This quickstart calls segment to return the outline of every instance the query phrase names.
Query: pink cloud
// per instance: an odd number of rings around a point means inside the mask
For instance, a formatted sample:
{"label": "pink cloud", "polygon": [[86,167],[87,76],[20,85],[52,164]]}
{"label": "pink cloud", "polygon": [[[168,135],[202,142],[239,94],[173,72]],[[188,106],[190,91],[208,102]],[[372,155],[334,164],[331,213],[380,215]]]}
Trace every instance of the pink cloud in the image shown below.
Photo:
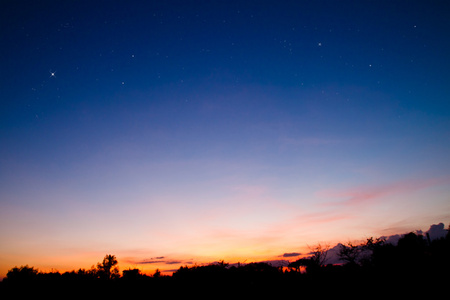
{"label": "pink cloud", "polygon": [[372,203],[377,200],[386,196],[397,194],[405,194],[440,185],[450,183],[450,177],[444,177],[442,178],[420,179],[411,179],[399,181],[384,185],[374,186],[362,186],[339,191],[327,190],[318,192],[317,195],[322,197],[338,199],[342,199],[341,201],[335,202],[335,201],[326,203],[325,206],[333,206],[337,205],[342,206],[350,206],[368,204]]}
{"label": "pink cloud", "polygon": [[336,191],[322,191],[317,194],[331,200],[326,203],[317,205],[317,210],[303,210],[300,206],[296,208],[292,207],[292,214],[286,218],[278,222],[274,222],[261,229],[266,239],[281,239],[288,236],[297,236],[308,239],[323,238],[322,228],[328,228],[326,235],[340,235],[340,226],[349,226],[359,220],[359,215],[355,214],[355,211],[347,208],[357,206],[374,204],[379,201],[384,197],[400,194],[406,194],[433,187],[450,183],[449,177],[420,180],[414,179],[399,181],[384,185],[374,186],[362,186],[344,190]]}

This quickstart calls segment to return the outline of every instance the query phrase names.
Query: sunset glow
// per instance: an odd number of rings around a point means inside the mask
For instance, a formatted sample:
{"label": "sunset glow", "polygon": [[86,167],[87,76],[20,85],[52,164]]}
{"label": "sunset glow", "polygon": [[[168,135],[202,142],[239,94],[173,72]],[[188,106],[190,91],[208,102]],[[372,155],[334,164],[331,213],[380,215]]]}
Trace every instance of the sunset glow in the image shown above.
{"label": "sunset glow", "polygon": [[450,41],[446,37],[450,31],[449,3],[434,1],[4,1],[0,7],[0,154],[0,279],[14,266],[29,265],[44,271],[68,271],[92,267],[107,254],[117,255],[120,270],[138,268],[150,275],[157,269],[168,274],[182,266],[216,262],[291,261],[307,255],[313,245],[345,242],[427,229],[433,224],[450,222]]}

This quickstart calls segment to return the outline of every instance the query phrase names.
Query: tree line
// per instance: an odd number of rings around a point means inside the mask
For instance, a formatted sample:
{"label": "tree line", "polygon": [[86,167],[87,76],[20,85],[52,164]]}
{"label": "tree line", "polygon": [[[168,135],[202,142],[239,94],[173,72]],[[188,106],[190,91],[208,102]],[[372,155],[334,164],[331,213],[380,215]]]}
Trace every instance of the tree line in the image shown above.
{"label": "tree line", "polygon": [[3,287],[32,284],[44,286],[48,283],[75,283],[79,287],[84,287],[81,282],[89,282],[91,287],[107,283],[111,286],[143,288],[148,287],[177,290],[192,288],[206,289],[243,288],[255,291],[294,291],[299,289],[312,291],[337,290],[345,288],[352,289],[367,289],[384,286],[395,287],[401,286],[401,282],[416,283],[433,290],[449,285],[450,255],[450,229],[445,237],[432,240],[423,235],[411,232],[402,236],[396,245],[387,242],[382,238],[369,238],[363,243],[356,245],[352,243],[339,244],[337,253],[340,263],[336,264],[326,263],[331,248],[327,245],[318,245],[313,248],[309,256],[292,262],[283,267],[275,267],[268,263],[261,262],[233,265],[222,261],[202,266],[182,266],[170,276],[165,276],[158,270],[152,275],[143,274],[139,269],[126,269],[120,275],[117,258],[109,253],[95,266],[88,270],[82,269],[61,273],[56,271],[40,272],[33,267],[26,266],[16,267],[9,270],[6,277],[1,284]]}

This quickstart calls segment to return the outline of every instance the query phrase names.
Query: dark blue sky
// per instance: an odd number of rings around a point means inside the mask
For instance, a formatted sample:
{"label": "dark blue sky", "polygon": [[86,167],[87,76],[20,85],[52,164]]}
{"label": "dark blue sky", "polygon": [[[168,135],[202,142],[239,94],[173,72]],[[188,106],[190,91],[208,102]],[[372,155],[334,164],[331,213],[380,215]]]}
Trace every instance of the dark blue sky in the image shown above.
{"label": "dark blue sky", "polygon": [[[196,99],[206,93],[212,98],[256,86],[273,87],[280,90],[282,99],[277,98],[273,104],[285,112],[294,112],[294,118],[309,105],[295,93],[308,89],[319,93],[326,91],[329,95],[311,101],[319,102],[317,111],[330,110],[341,113],[336,119],[353,127],[352,120],[364,111],[387,110],[400,116],[407,111],[413,110],[448,118],[449,60],[447,56],[450,45],[446,35],[449,31],[449,5],[444,2],[411,1],[407,4],[396,1],[285,1],[278,3],[271,1],[117,1],[39,1],[6,1],[2,10],[2,69],[2,128],[18,130],[23,126],[34,127],[46,122],[52,126],[68,118],[75,118],[68,125],[97,128],[102,136],[109,130],[122,130],[122,117],[135,119],[134,113],[143,105],[164,105],[168,101],[173,102],[168,117],[182,120],[198,111]],[[243,109],[253,112],[265,107],[267,103],[259,104],[260,99],[246,99]],[[351,98],[372,96],[359,94],[363,88],[365,93],[382,94],[376,100]],[[150,90],[158,94],[150,98],[140,95]],[[241,104],[232,103],[229,108],[241,111]],[[339,111],[345,100],[352,101],[347,107]],[[55,72],[56,78],[50,78],[50,72]],[[55,131],[63,129],[56,125]]]}
{"label": "dark blue sky", "polygon": [[[284,1],[277,3],[270,1],[107,1],[38,1],[6,1],[2,10],[2,40],[6,47],[2,47],[2,82],[13,90],[28,93],[32,87],[43,93],[53,89],[45,75],[47,91],[42,89],[42,72],[49,76],[49,69],[59,74],[54,96],[116,93],[122,82],[126,82],[128,90],[165,85],[179,86],[181,82],[198,87],[212,82],[236,85],[262,84],[296,88],[301,84],[320,86],[326,84],[348,82],[380,89],[407,93],[414,87],[414,91],[423,93],[428,88],[446,88],[449,62],[446,58],[450,42],[445,38],[448,31],[448,3],[440,2],[411,1],[407,4],[397,1]],[[28,94],[15,94],[7,89],[7,95],[29,97]]]}
{"label": "dark blue sky", "polygon": [[[165,256],[180,244],[187,233],[194,235],[181,255],[207,255],[198,249],[209,249],[214,256],[234,252],[244,257],[297,251],[303,241],[338,237],[343,231],[356,238],[390,228],[427,226],[432,222],[445,222],[450,215],[448,203],[450,136],[450,5],[448,1],[2,1],[0,8],[0,204],[1,228],[9,228],[7,222],[15,223],[16,232],[0,231],[0,238],[11,246],[0,246],[0,253],[19,260],[12,253],[24,251],[17,239],[48,239],[55,250],[69,244],[71,257],[83,257],[80,253],[113,249],[142,261],[133,249],[144,247],[146,255]],[[98,245],[94,235],[82,235],[86,225],[90,232],[104,233],[100,220],[118,217],[129,221],[125,227],[117,226],[118,236],[133,237],[129,249],[107,237]],[[110,208],[97,218],[93,212],[106,205]],[[338,202],[361,205],[329,208]],[[149,236],[165,236],[149,245]],[[323,229],[331,224],[334,229],[332,237]],[[273,228],[283,228],[288,232],[278,236]],[[249,241],[245,251],[235,245]],[[214,243],[227,245],[221,253]],[[60,226],[61,231],[46,230]],[[267,225],[272,230],[260,232]]]}

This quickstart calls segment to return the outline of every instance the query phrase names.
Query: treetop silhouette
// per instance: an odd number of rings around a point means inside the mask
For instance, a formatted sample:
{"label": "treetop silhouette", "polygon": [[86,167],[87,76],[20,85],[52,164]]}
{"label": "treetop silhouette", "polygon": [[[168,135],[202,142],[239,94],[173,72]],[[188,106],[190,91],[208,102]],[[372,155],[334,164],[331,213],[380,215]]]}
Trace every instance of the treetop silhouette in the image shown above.
{"label": "treetop silhouette", "polygon": [[[156,270],[153,276],[144,275],[139,269],[132,269],[124,270],[121,277],[119,272],[118,261],[115,255],[107,254],[100,263],[90,269],[82,269],[61,274],[53,271],[45,273],[27,265],[10,269],[0,287],[4,287],[34,283],[39,285],[50,282],[59,284],[64,283],[75,283],[79,287],[81,282],[89,282],[95,285],[102,283],[112,283],[117,287],[126,286],[135,283],[143,287],[150,287],[187,289],[193,286],[201,286],[219,288],[226,286],[244,287],[255,289],[263,289],[269,286],[288,287],[314,290],[327,285],[336,288],[347,285],[370,288],[383,285],[394,285],[401,278],[434,286],[438,284],[447,284],[450,278],[448,272],[450,265],[450,234],[443,238],[431,240],[418,233],[408,233],[400,238],[396,246],[381,238],[370,238],[358,245],[350,243],[340,244],[337,253],[342,263],[338,264],[326,264],[330,249],[328,245],[319,245],[313,247],[309,257],[299,259],[290,263],[287,268],[275,267],[267,263],[262,262],[232,265],[223,261],[202,266],[182,266],[170,276],[163,276],[160,271]],[[306,271],[300,273],[302,266]]]}

